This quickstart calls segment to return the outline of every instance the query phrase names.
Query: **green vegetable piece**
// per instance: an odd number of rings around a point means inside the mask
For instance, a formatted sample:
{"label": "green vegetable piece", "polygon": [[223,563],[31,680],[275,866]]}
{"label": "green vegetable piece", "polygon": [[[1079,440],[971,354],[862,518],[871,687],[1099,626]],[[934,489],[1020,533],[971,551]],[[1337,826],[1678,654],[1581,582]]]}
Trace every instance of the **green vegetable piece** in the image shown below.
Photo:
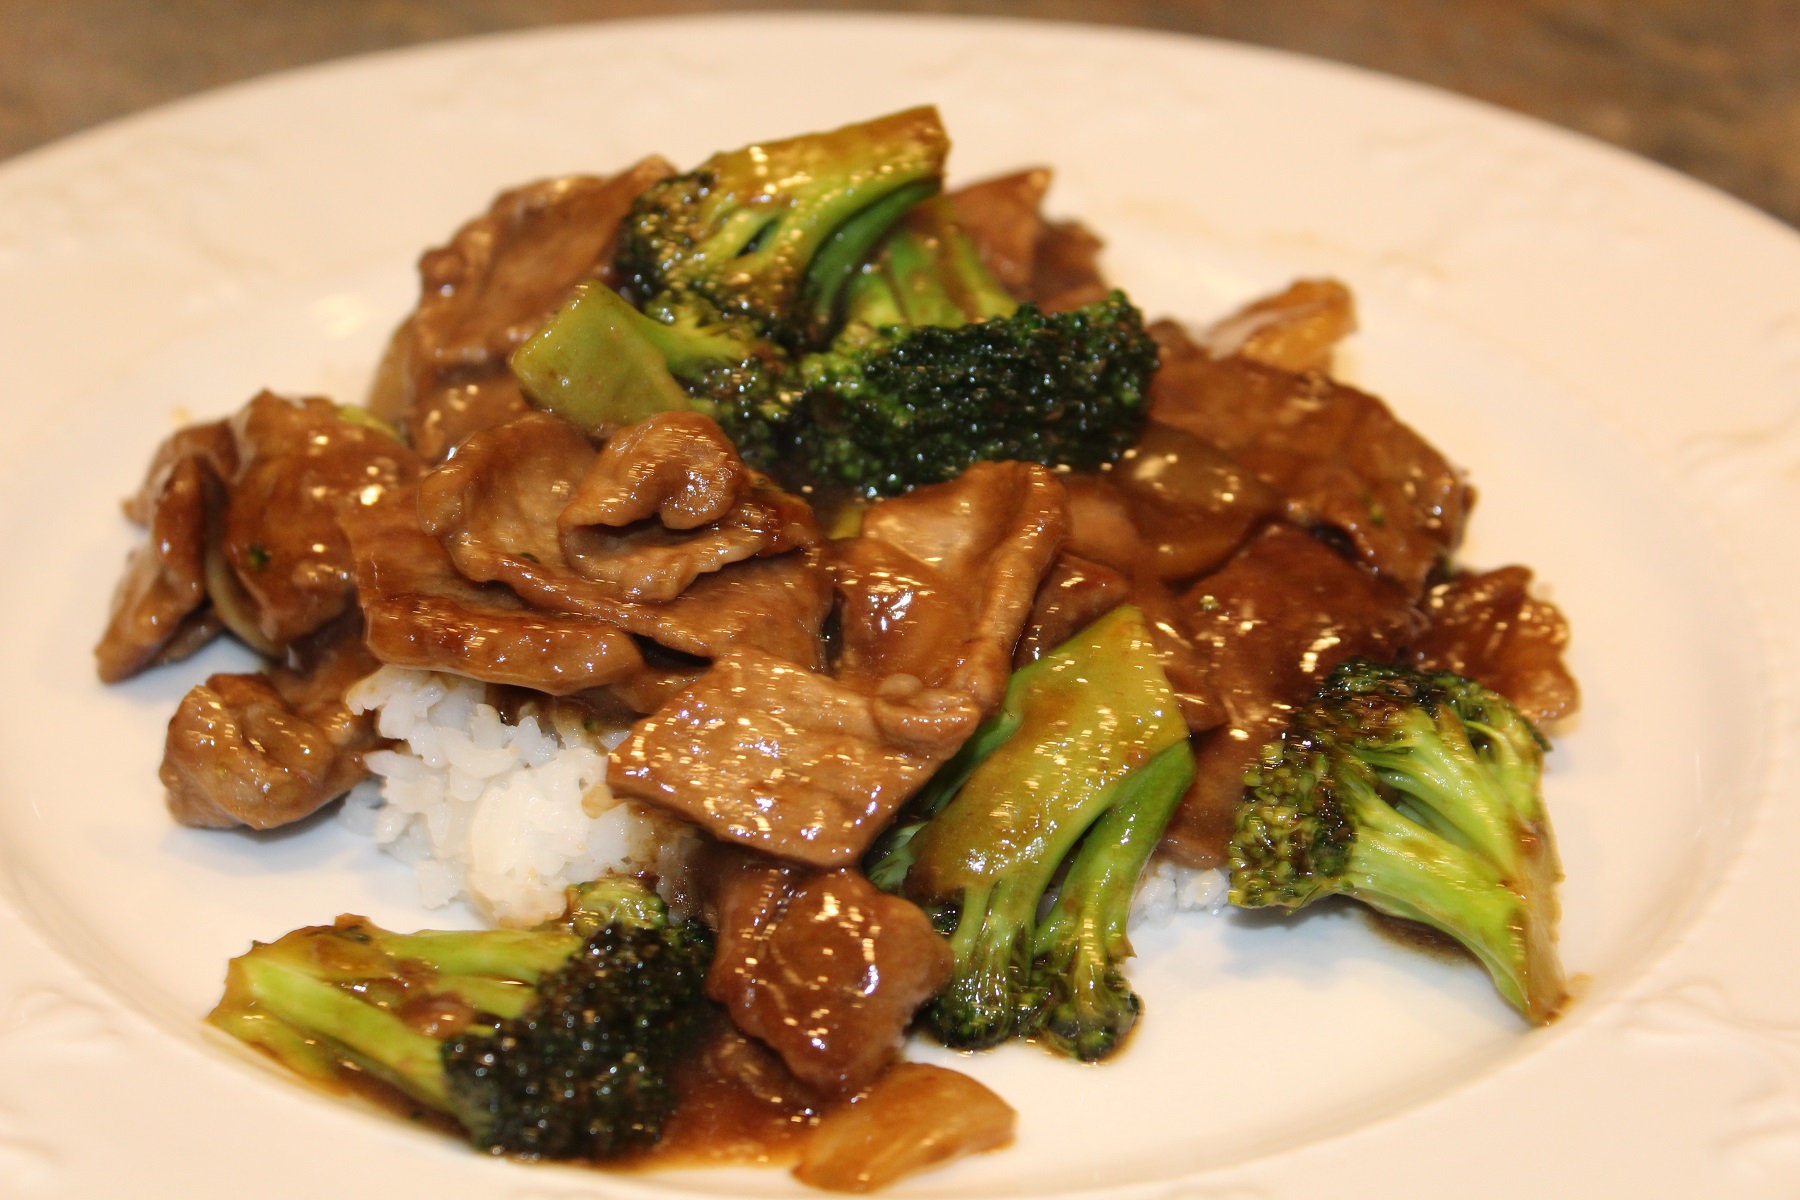
{"label": "green vegetable piece", "polygon": [[1539,787],[1544,741],[1540,733],[1500,695],[1460,676],[1354,659],[1338,667],[1248,774],[1230,847],[1232,904],[1299,908],[1326,895],[1348,895],[1386,914],[1427,924],[1457,939],[1485,966],[1502,996],[1534,1024],[1553,1020],[1568,998],[1555,943],[1561,867]]}
{"label": "green vegetable piece", "polygon": [[[636,423],[658,413],[697,407],[673,376],[664,350],[670,339],[658,333],[660,326],[633,308],[603,283],[582,283],[542,330],[513,352],[510,365],[525,395],[537,406],[558,415],[590,435]],[[703,351],[683,351],[690,360]]]}
{"label": "green vegetable piece", "polygon": [[[924,1009],[927,1028],[955,1048],[978,1049],[1037,1033],[1067,997],[1092,991],[1066,972],[1116,969],[1116,955],[1130,950],[1122,941],[1089,940],[1089,948],[1055,957],[1081,916],[1061,920],[1044,937],[1044,964],[1039,965],[1037,915],[1059,869],[1088,831],[1101,824],[1128,845],[1103,854],[1097,844],[1059,895],[1078,914],[1105,914],[1101,925],[1123,921],[1141,869],[1173,806],[1166,789],[1190,760],[1185,722],[1152,648],[1141,613],[1127,605],[1104,617],[1049,655],[1013,674],[1001,711],[904,813],[895,831],[878,848],[871,875],[899,885],[930,912],[950,937],[955,963],[950,983]],[[1094,1058],[1115,1049],[1136,1010],[1108,1018],[1115,1032],[1105,1046],[1091,1038],[1062,1037],[1063,1048]],[[1102,818],[1121,805],[1144,811],[1107,822]]]}

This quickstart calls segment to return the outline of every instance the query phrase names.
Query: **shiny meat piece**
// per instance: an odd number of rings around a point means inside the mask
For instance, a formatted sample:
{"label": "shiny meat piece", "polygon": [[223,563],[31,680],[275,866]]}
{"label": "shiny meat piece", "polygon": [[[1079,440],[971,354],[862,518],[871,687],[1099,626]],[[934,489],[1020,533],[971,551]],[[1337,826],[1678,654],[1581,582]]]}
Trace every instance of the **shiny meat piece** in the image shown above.
{"label": "shiny meat piece", "polygon": [[1046,222],[1034,261],[1031,299],[1046,312],[1070,311],[1103,300],[1112,290],[1099,269],[1099,255],[1104,242],[1078,221]]}
{"label": "shiny meat piece", "polygon": [[827,1095],[850,1096],[868,1085],[898,1057],[903,1037],[916,1009],[948,980],[952,963],[950,948],[923,912],[909,901],[882,893],[854,870],[819,872],[743,859],[725,869],[716,891],[718,946],[707,980],[707,995],[724,1006],[737,1027],[771,1046],[797,1078]]}
{"label": "shiny meat piece", "polygon": [[1235,551],[1256,527],[1282,512],[1282,497],[1245,467],[1213,445],[1185,431],[1157,421],[1149,421],[1135,446],[1126,451],[1109,475],[1128,501],[1131,518],[1159,578],[1168,583],[1192,578],[1219,565]]}
{"label": "shiny meat piece", "polygon": [[853,865],[897,809],[966,738],[982,715],[963,692],[922,688],[910,675],[890,680],[872,694],[747,646],[721,656],[704,677],[633,728],[630,737],[612,752],[608,778],[615,792],[666,806],[718,838],[757,848],[782,858],[823,868]]}
{"label": "shiny meat piece", "polygon": [[1129,600],[1143,611],[1158,656],[1192,732],[1215,728],[1226,716],[1211,686],[1208,660],[1198,652],[1186,631],[1180,602],[1156,572],[1156,558],[1138,529],[1131,499],[1110,475],[1077,474],[1063,477],[1071,515],[1071,528],[1063,553],[1081,557],[1118,572],[1130,582]]}
{"label": "shiny meat piece", "polygon": [[559,518],[564,552],[575,571],[588,579],[616,585],[633,601],[673,600],[702,575],[748,558],[770,556],[818,544],[823,539],[810,507],[744,466],[734,446],[709,416],[676,411],[652,417],[609,438]]}
{"label": "shiny meat piece", "polygon": [[567,527],[590,525],[623,526],[654,518],[670,530],[690,530],[723,519],[748,491],[752,479],[731,441],[711,418],[691,412],[672,412],[655,415],[610,437],[562,516]]}
{"label": "shiny meat piece", "polygon": [[371,408],[406,428],[421,453],[434,462],[472,433],[517,416],[527,407],[505,364],[511,351],[530,337],[577,284],[600,273],[610,260],[617,228],[638,193],[673,170],[662,159],[650,158],[609,179],[577,176],[542,181],[500,194],[486,213],[461,227],[446,246],[427,252],[420,260],[421,296],[417,310],[395,334],[371,399]]}
{"label": "shiny meat piece", "polygon": [[830,1111],[819,1124],[794,1170],[795,1177],[812,1188],[855,1193],[876,1191],[910,1175],[973,1154],[1003,1147],[1012,1141],[1018,1114],[1000,1097],[975,1079],[946,1068],[911,1062],[899,1064],[852,1103]]}
{"label": "shiny meat piece", "polygon": [[354,601],[350,549],[338,526],[338,512],[351,501],[362,503],[416,477],[422,467],[414,452],[377,429],[342,418],[334,404],[319,398],[293,400],[264,391],[231,418],[239,470],[229,481],[220,548],[237,584],[248,599],[251,618],[264,641],[277,648],[319,628],[351,608]]}
{"label": "shiny meat piece", "polygon": [[1102,241],[1077,221],[1055,222],[1044,219],[1040,205],[1052,179],[1047,169],[1035,168],[969,185],[949,195],[959,223],[993,276],[1017,298],[1034,303],[1047,312],[1066,311],[1103,300],[1110,290],[1097,265]]}
{"label": "shiny meat piece", "polygon": [[379,503],[350,507],[341,520],[355,560],[357,593],[365,616],[367,646],[379,662],[458,674],[494,683],[513,684],[560,696],[626,678],[641,670],[644,661],[633,640],[610,622],[578,614],[535,612],[506,587],[474,583],[459,573],[442,545],[418,525],[415,485],[398,489]]}
{"label": "shiny meat piece", "polygon": [[738,562],[700,575],[667,602],[639,602],[624,586],[583,577],[568,560],[559,520],[583,477],[596,465],[597,455],[575,428],[549,414],[533,413],[470,437],[455,456],[421,480],[418,509],[423,529],[441,540],[462,577],[478,583],[500,583],[533,608],[601,620],[682,653],[712,658],[735,644],[753,645],[807,666],[820,663],[818,635],[830,608],[830,581],[814,553],[803,552]]}
{"label": "shiny meat piece", "polygon": [[1238,354],[1250,360],[1291,371],[1328,370],[1336,343],[1356,329],[1354,302],[1348,289],[1335,279],[1299,280],[1281,292],[1253,302],[1209,328],[1204,335],[1205,349],[1216,359]]}
{"label": "shiny meat piece", "polygon": [[199,458],[183,457],[168,463],[159,472],[153,498],[148,504],[149,538],[133,550],[112,599],[109,623],[95,649],[98,674],[104,683],[118,682],[160,661],[169,661],[173,650],[196,650],[190,635],[196,627],[206,628],[204,567],[209,481]]}
{"label": "shiny meat piece", "polygon": [[1057,556],[1039,586],[1027,624],[1015,650],[1014,663],[1015,670],[1043,656],[1099,618],[1130,599],[1131,583],[1123,574],[1103,565],[1065,552]]}
{"label": "shiny meat piece", "polygon": [[1464,573],[1432,589],[1423,601],[1428,627],[1409,647],[1411,660],[1425,669],[1449,671],[1474,679],[1506,697],[1531,721],[1543,725],[1572,714],[1579,708],[1579,687],[1562,658],[1570,637],[1567,621],[1553,603],[1531,597],[1532,572],[1524,566],[1511,566],[1481,573]]}
{"label": "shiny meat piece", "polygon": [[998,703],[1011,668],[1014,650],[1042,578],[1066,536],[1069,522],[1064,490],[1050,470],[1035,464],[975,463],[956,479],[875,504],[862,517],[861,536],[834,544],[842,606],[838,678],[854,688],[873,689],[893,675],[908,675],[931,687],[963,691],[986,713]]}
{"label": "shiny meat piece", "polygon": [[1292,526],[1276,525],[1266,530],[1225,567],[1194,586],[1184,599],[1186,629],[1209,665],[1209,681],[1228,715],[1224,726],[1201,736],[1196,745],[1196,779],[1168,827],[1164,845],[1189,865],[1214,866],[1222,861],[1245,771],[1263,745],[1281,730],[1292,705],[1312,695],[1336,664],[1356,655],[1390,662],[1419,628],[1418,616],[1406,591],[1349,563],[1321,541]]}
{"label": "shiny meat piece", "polygon": [[296,648],[296,662],[261,674],[216,674],[189,691],[170,723],[160,773],[171,813],[180,824],[194,827],[271,829],[302,819],[344,793],[367,775],[361,755],[379,743],[372,717],[353,715],[342,701],[347,689],[378,666],[361,644],[359,623],[353,614]]}
{"label": "shiny meat piece", "polygon": [[958,223],[969,237],[984,265],[1009,292],[1022,299],[1031,298],[1037,251],[1046,225],[1039,209],[1052,179],[1049,169],[1035,168],[971,184],[949,194]]}
{"label": "shiny meat piece", "polygon": [[1313,373],[1297,374],[1236,357],[1217,359],[1201,354],[1165,363],[1152,382],[1152,419],[1183,429],[1232,456],[1286,498],[1286,516],[1300,525],[1331,525],[1348,537],[1364,564],[1416,592],[1460,541],[1470,497],[1460,474],[1431,446],[1392,415],[1381,400]]}
{"label": "shiny meat piece", "polygon": [[124,502],[124,514],[137,525],[148,527],[151,523],[168,473],[179,462],[192,459],[210,476],[221,481],[232,479],[237,473],[237,453],[236,440],[229,421],[219,420],[183,427],[164,440],[155,451],[139,491]]}

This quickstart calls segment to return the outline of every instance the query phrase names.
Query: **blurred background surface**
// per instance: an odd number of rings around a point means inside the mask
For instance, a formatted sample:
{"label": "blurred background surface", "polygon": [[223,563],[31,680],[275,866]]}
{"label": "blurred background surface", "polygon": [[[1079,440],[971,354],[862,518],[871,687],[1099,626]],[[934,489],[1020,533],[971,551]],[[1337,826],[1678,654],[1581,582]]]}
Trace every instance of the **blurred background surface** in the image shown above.
{"label": "blurred background surface", "polygon": [[1800,0],[912,0],[903,3],[833,0],[778,4],[733,0],[130,0],[0,0],[0,159],[11,156],[100,122],[211,87],[317,61],[435,40],[528,27],[616,18],[751,10],[951,12],[1125,25],[1243,41],[1351,63],[1460,92],[1593,135],[1691,174],[1788,222],[1800,226]]}

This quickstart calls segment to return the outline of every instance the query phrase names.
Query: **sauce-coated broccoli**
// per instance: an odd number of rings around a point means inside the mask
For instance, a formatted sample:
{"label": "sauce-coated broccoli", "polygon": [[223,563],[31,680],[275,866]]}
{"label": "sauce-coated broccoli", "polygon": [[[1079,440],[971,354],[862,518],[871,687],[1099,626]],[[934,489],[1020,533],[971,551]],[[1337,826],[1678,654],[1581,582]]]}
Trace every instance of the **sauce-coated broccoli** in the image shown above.
{"label": "sauce-coated broccoli", "polygon": [[1236,905],[1298,908],[1328,894],[1349,895],[1389,915],[1424,923],[1456,938],[1485,965],[1502,995],[1534,1023],[1548,1022],[1568,997],[1555,943],[1560,865],[1538,786],[1545,740],[1503,697],[1466,678],[1353,659],[1338,667],[1248,774],[1231,848],[1231,900]]}
{"label": "sauce-coated broccoli", "polygon": [[602,1160],[654,1142],[677,1101],[670,1075],[705,1016],[703,981],[712,956],[712,934],[703,924],[669,920],[659,900],[627,883],[603,882],[582,892],[563,921],[536,929],[395,934],[348,915],[332,925],[298,929],[231,961],[224,997],[208,1020],[303,1075],[329,1086],[357,1073],[386,1083],[408,1099],[458,1122],[479,1149],[539,1158]]}
{"label": "sauce-coated broccoli", "polygon": [[718,154],[694,171],[652,186],[626,219],[613,271],[621,290],[587,282],[511,360],[525,395],[597,436],[673,407],[690,407],[716,418],[748,462],[792,486],[819,484],[873,496],[949,479],[977,460],[1019,460],[1087,470],[1112,461],[1137,439],[1158,354],[1139,313],[1121,293],[1073,312],[1048,313],[1016,301],[988,271],[945,200],[937,199],[947,141],[933,109],[916,109],[859,125]]}
{"label": "sauce-coated broccoli", "polygon": [[[1184,723],[1137,609],[1125,605],[1056,650],[1015,673],[1000,711],[942,771],[870,853],[867,874],[879,885],[902,891],[922,904],[950,938],[954,956],[953,978],[922,1012],[928,1029],[948,1046],[978,1050],[1015,1037],[1040,1037],[1056,1049],[1087,1061],[1105,1057],[1117,1048],[1142,1008],[1122,976],[1121,962],[1132,953],[1124,932],[1138,879],[1194,771]],[[1055,904],[1040,923],[1040,906],[1053,893]],[[1060,887],[1051,885],[1066,862]]]}

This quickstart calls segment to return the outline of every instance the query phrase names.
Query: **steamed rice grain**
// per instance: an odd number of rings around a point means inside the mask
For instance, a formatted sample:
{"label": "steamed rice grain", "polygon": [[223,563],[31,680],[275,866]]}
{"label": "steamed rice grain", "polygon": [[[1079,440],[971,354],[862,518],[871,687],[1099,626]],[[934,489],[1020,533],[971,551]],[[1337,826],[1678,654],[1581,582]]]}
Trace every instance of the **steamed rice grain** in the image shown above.
{"label": "steamed rice grain", "polygon": [[379,733],[401,745],[365,755],[368,766],[381,781],[379,791],[359,787],[346,802],[341,819],[416,869],[422,903],[437,908],[464,896],[482,916],[497,924],[526,927],[562,912],[565,887],[611,874],[654,874],[669,888],[679,883],[696,836],[690,827],[659,812],[615,799],[605,782],[606,752],[622,735],[598,739],[574,720],[558,720],[547,730],[533,714],[509,724],[487,700],[484,684],[447,674],[388,666],[354,685],[346,699],[355,712],[376,711]]}

